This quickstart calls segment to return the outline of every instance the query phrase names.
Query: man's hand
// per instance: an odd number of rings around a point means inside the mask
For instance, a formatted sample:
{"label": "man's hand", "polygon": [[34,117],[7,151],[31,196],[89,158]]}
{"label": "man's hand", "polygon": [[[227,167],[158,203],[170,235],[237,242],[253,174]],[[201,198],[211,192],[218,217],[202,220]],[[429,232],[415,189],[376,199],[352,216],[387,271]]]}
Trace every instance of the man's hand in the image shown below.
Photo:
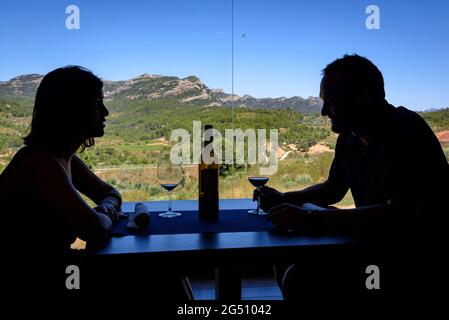
{"label": "man's hand", "polygon": [[264,186],[259,190],[254,190],[253,195],[253,201],[256,201],[260,191],[260,207],[265,211],[269,210],[273,207],[281,204],[285,201],[285,197],[283,193],[278,191],[275,189],[265,186]]}
{"label": "man's hand", "polygon": [[291,230],[313,230],[315,226],[315,222],[317,217],[312,213],[294,205],[284,203],[274,207],[270,209],[267,220],[272,222],[274,225],[280,229]]}
{"label": "man's hand", "polygon": [[99,205],[93,209],[97,211],[97,212],[102,213],[109,217],[112,221],[117,221],[121,218],[127,216],[120,211],[121,210],[116,209],[112,203],[108,201],[102,201]]}

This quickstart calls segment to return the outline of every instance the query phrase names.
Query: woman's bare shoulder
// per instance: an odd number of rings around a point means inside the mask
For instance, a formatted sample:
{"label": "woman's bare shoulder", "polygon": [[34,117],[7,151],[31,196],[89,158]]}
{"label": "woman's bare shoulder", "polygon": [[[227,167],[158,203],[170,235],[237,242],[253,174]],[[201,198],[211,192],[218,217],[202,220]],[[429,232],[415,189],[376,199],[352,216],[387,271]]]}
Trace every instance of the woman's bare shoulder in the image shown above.
{"label": "woman's bare shoulder", "polygon": [[29,168],[31,170],[41,170],[46,168],[50,168],[56,166],[60,166],[58,161],[56,157],[52,153],[47,150],[39,148],[31,148],[23,158],[21,162],[21,166],[25,168]]}
{"label": "woman's bare shoulder", "polygon": [[49,173],[51,172],[58,171],[61,167],[55,156],[45,149],[24,147],[18,151],[11,160],[7,167],[5,168],[3,177],[5,182],[12,182],[17,180],[21,181],[25,179],[31,181],[35,178],[36,174],[40,175],[45,172]]}
{"label": "woman's bare shoulder", "polygon": [[0,181],[0,190],[4,196],[14,199],[21,198],[25,194],[41,194],[45,191],[55,193],[61,190],[71,190],[71,183],[64,169],[55,156],[48,151],[39,149],[25,150],[25,153],[18,152],[5,170],[9,171],[5,174],[2,174]]}

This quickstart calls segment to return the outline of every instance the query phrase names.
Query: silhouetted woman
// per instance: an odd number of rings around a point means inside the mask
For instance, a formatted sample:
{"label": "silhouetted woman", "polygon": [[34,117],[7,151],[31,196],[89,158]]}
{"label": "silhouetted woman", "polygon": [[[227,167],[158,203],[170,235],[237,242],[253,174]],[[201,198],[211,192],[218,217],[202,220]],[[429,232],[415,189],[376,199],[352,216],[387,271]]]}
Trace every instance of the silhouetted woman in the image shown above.
{"label": "silhouetted woman", "polygon": [[[74,260],[70,247],[76,238],[86,241],[88,248],[103,245],[108,239],[113,221],[120,218],[121,196],[119,192],[96,176],[76,155],[77,150],[92,146],[95,138],[104,136],[105,118],[109,114],[103,103],[102,81],[88,70],[77,66],[69,66],[51,71],[42,79],[36,94],[30,133],[24,140],[25,146],[18,151],[0,176],[0,189],[2,212],[3,260],[2,287],[21,293],[67,292],[65,267],[71,263],[77,264],[81,260]],[[93,287],[106,290],[126,287],[133,271],[127,272],[122,268],[128,266],[123,262],[109,262],[100,268],[100,272],[96,273],[93,279],[87,276],[90,271],[80,268],[82,294]],[[91,208],[78,193],[84,194],[96,203],[97,207]],[[150,285],[148,276],[137,277],[140,285]],[[181,285],[180,281],[173,279],[173,283]],[[155,288],[146,288],[148,292],[157,288],[157,284]],[[98,266],[93,267],[98,272]]]}
{"label": "silhouetted woman", "polygon": [[[103,137],[106,117],[108,112],[103,103],[102,88],[102,81],[89,71],[78,66],[71,66],[53,70],[43,78],[37,90],[30,133],[24,140],[25,146],[18,151],[0,176],[0,189],[3,208],[7,209],[2,215],[7,223],[3,228],[9,236],[10,260],[6,262],[16,272],[15,287],[24,291],[28,288],[33,288],[37,282],[48,286],[64,286],[65,282],[59,280],[65,272],[61,268],[73,242],[77,237],[87,242],[87,246],[98,246],[103,244],[108,238],[112,223],[120,215],[119,210],[122,200],[119,192],[96,176],[75,154],[78,149],[93,146],[95,137]],[[78,190],[96,203],[97,207],[93,209],[80,197]]]}

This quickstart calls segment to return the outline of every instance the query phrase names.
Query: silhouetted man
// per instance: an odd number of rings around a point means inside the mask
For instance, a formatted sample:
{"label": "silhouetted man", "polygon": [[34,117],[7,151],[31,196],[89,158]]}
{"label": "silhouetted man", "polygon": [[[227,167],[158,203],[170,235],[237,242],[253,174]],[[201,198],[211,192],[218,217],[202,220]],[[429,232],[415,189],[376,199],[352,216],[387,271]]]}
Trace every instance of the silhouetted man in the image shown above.
{"label": "silhouetted man", "polygon": [[[449,166],[438,140],[427,124],[418,114],[403,107],[395,107],[386,102],[383,76],[376,66],[366,58],[356,55],[346,55],[328,65],[323,71],[320,93],[323,102],[322,115],[330,117],[333,132],[339,133],[332,165],[326,181],[300,191],[282,193],[267,187],[261,190],[261,205],[264,210],[269,210],[269,220],[281,229],[293,229],[318,232],[339,232],[388,237],[384,242],[379,241],[373,250],[365,250],[360,252],[323,254],[310,258],[298,257],[299,262],[288,269],[283,280],[283,292],[286,299],[292,299],[299,296],[332,295],[347,292],[362,294],[367,292],[365,269],[369,263],[378,264],[384,275],[383,289],[401,293],[408,286],[416,288],[418,276],[414,271],[422,271],[421,265],[437,267],[431,260],[423,260],[434,258],[430,246],[435,246],[435,242],[430,240],[431,235],[438,235],[437,229],[446,209],[443,202],[448,193],[445,185],[449,180]],[[310,202],[320,206],[327,207],[340,201],[350,189],[357,208],[344,210],[332,208],[326,211],[315,211],[302,208],[302,204]],[[403,271],[412,270],[410,274],[413,278],[406,278]]]}

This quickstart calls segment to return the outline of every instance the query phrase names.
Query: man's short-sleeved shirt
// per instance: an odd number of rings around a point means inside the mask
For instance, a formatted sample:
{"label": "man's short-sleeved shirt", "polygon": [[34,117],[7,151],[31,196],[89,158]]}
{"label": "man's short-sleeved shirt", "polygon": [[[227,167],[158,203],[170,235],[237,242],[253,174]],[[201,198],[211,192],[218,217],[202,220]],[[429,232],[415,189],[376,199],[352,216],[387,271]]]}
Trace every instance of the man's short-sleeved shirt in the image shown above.
{"label": "man's short-sleeved shirt", "polygon": [[330,172],[328,181],[341,191],[351,190],[356,207],[380,204],[385,204],[391,201],[398,203],[420,215],[428,209],[433,212],[444,210],[444,198],[447,194],[447,184],[449,180],[449,165],[440,144],[435,135],[427,124],[418,114],[403,107],[396,108],[389,105],[381,122],[375,138],[367,145],[352,133],[343,133],[338,137],[335,155]]}

